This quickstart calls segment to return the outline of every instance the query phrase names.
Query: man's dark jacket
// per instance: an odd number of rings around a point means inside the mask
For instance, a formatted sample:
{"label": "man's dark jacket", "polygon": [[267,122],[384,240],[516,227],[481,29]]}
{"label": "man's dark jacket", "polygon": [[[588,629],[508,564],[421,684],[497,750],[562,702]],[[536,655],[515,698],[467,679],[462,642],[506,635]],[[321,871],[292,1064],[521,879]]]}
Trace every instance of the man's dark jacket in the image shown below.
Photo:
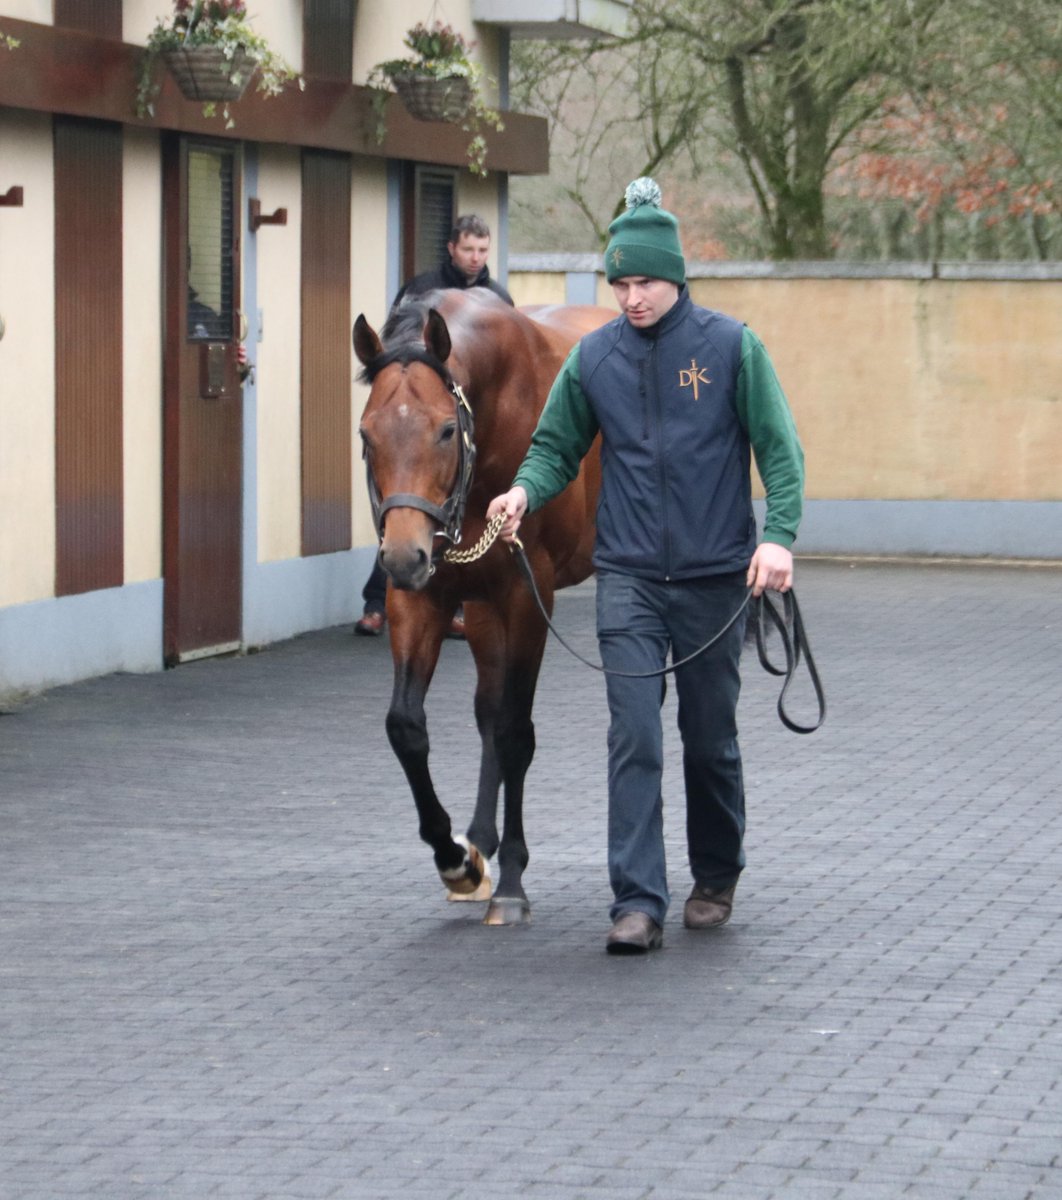
{"label": "man's dark jacket", "polygon": [[749,440],[736,415],[735,392],[741,361],[743,323],[693,304],[685,286],[675,306],[652,328],[641,331],[622,316],[584,337],[580,344],[580,384],[602,431],[602,481],[594,562],[601,567],[657,578],[683,579],[745,569],[755,548],[755,524],[751,500]]}
{"label": "man's dark jacket", "polygon": [[485,266],[474,280],[470,281],[464,273],[453,265],[448,257],[439,267],[414,277],[401,290],[396,297],[393,307],[397,306],[403,299],[419,296],[434,290],[447,288],[466,289],[473,287],[483,287],[492,291],[509,304],[513,305],[514,301],[506,289],[490,277],[489,269]]}

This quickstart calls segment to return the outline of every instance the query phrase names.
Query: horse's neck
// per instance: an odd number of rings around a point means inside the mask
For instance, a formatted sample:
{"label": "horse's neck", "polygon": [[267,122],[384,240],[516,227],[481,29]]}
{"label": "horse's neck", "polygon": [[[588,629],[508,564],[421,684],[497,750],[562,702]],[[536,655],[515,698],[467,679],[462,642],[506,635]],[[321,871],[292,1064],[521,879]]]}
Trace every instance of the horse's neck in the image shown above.
{"label": "horse's neck", "polygon": [[459,376],[474,413],[475,435],[479,457],[478,480],[487,486],[506,490],[525,452],[554,376],[550,364],[553,356],[546,353],[539,357],[534,346],[522,339],[507,351],[500,340],[483,339],[472,354],[456,354],[455,374]]}

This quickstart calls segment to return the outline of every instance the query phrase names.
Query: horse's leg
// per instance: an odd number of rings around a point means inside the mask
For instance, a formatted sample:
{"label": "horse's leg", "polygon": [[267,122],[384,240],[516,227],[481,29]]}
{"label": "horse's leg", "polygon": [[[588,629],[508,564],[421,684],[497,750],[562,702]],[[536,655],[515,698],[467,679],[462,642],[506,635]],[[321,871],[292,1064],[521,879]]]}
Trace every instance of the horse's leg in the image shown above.
{"label": "horse's leg", "polygon": [[[530,595],[520,588],[514,591],[510,599],[505,680],[495,728],[495,745],[504,788],[505,803],[503,831],[498,853],[499,880],[484,922],[493,925],[515,924],[530,920],[530,905],[523,887],[522,877],[529,859],[523,824],[524,781],[535,752],[535,733],[532,718],[533,701],[545,643],[546,629]],[[540,582],[544,603],[551,605],[553,591]]]}
{"label": "horse's leg", "polygon": [[475,846],[454,838],[450,818],[437,796],[428,766],[429,741],[424,701],[436,665],[444,631],[453,614],[415,612],[413,621],[397,618],[397,603],[389,611],[395,671],[393,694],[386,721],[387,734],[409,782],[418,814],[420,836],[433,850],[435,864],[444,883],[452,893],[474,893],[484,879],[485,859]]}
{"label": "horse's leg", "polygon": [[[467,641],[476,663],[477,681],[474,704],[475,717],[481,741],[481,760],[475,809],[467,831],[467,841],[482,853],[484,859],[489,860],[498,850],[497,808],[501,777],[495,744],[496,719],[503,686],[505,627],[496,610],[484,604],[469,602],[465,606]],[[489,863],[484,863],[484,882],[470,895],[451,894],[451,900],[488,900],[491,895]]]}

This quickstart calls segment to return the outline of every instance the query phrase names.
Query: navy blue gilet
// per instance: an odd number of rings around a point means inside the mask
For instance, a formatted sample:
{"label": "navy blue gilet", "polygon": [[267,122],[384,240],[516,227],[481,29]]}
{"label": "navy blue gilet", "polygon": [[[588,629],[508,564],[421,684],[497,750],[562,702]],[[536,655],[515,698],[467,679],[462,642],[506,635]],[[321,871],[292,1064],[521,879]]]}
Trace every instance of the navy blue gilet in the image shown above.
{"label": "navy blue gilet", "polygon": [[650,330],[638,330],[623,316],[582,338],[580,345],[580,383],[602,432],[602,488],[598,505],[594,566],[648,578],[680,580],[746,569],[756,546],[756,531],[751,499],[750,444],[736,414],[735,393],[741,361],[743,324],[723,314],[694,305],[685,286],[673,308]]}

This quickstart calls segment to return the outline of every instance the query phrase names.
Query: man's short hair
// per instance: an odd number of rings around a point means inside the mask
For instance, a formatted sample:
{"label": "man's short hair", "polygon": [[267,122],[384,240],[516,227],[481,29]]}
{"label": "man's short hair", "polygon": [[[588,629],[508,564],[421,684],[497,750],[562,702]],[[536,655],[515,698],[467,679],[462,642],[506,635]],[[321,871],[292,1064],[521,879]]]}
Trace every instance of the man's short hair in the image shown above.
{"label": "man's short hair", "polygon": [[467,234],[477,237],[491,237],[490,229],[486,222],[476,214],[467,214],[458,217],[454,226],[449,240],[451,244],[457,244],[463,234]]}

